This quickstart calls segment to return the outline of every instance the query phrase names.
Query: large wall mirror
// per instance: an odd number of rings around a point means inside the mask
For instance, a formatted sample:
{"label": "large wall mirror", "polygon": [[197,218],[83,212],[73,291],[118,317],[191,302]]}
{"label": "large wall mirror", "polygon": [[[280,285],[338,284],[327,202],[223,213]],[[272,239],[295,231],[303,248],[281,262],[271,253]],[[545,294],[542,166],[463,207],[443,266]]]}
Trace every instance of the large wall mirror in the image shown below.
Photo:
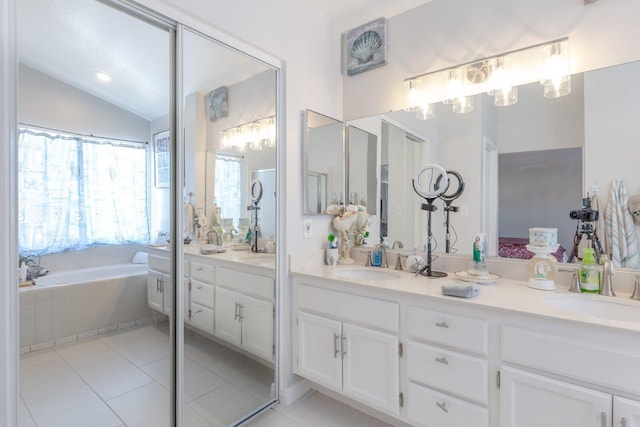
{"label": "large wall mirror", "polygon": [[[195,283],[188,270],[197,252],[187,241],[198,239],[196,222],[177,225],[172,233],[173,198],[179,207],[193,206],[192,218],[213,224],[215,215],[223,219],[235,242],[252,212],[258,211],[259,249],[266,250],[268,239],[276,237],[276,126],[278,69],[193,30],[118,2],[83,0],[21,0],[17,2],[19,159],[19,255],[41,266],[36,286],[20,289],[20,385],[21,425],[168,425],[172,415],[172,362],[183,360],[178,370],[184,374],[183,414],[184,426],[236,425],[276,400],[275,254],[250,254],[243,239],[240,254],[256,256],[239,267],[233,260],[217,271],[233,285],[259,276],[266,285],[259,295],[242,295],[243,315],[257,326],[249,331],[233,318],[239,292],[220,293],[220,312],[230,308],[229,335],[213,329],[213,279],[207,259],[193,268],[209,286]],[[171,183],[173,150],[172,131],[172,45],[177,34],[182,65],[179,91],[185,97],[174,100],[184,141],[184,188],[176,189]],[[185,329],[176,360],[172,356],[173,307],[172,246],[166,240],[174,234],[185,245],[184,278],[176,279],[178,292],[184,292]],[[251,183],[260,180],[263,196],[252,206]]]}
{"label": "large wall mirror", "polygon": [[[611,184],[614,179],[624,179],[630,196],[640,194],[640,178],[636,172],[639,149],[640,127],[634,118],[640,111],[640,107],[635,101],[640,94],[640,86],[633,83],[633,77],[640,69],[640,61],[572,75],[572,93],[557,99],[544,98],[539,83],[520,86],[518,104],[506,107],[497,107],[490,96],[476,95],[475,110],[466,114],[454,114],[449,105],[435,104],[435,118],[428,120],[418,120],[413,113],[401,111],[352,121],[357,126],[363,121],[373,121],[381,136],[382,160],[378,166],[382,168],[381,198],[383,202],[381,232],[389,236],[390,241],[402,240],[421,249],[426,245],[425,216],[419,208],[419,199],[411,188],[411,177],[421,164],[436,163],[460,173],[466,185],[463,193],[454,203],[460,210],[451,214],[452,253],[471,255],[473,235],[482,231],[488,232],[490,254],[519,258],[530,227],[558,227],[560,248],[557,254],[559,261],[567,260],[571,252],[578,222],[570,218],[569,211],[582,209],[582,197],[597,195],[601,216],[607,204]],[[434,237],[439,251],[445,252],[444,202],[437,201],[439,208],[434,217]],[[412,144],[421,146],[420,155],[406,156],[406,150]],[[407,176],[393,180],[392,168],[404,170]],[[392,200],[397,194],[407,194],[407,199]],[[604,231],[599,229],[600,239],[604,239]],[[420,161],[413,163],[406,162],[419,157]]]}

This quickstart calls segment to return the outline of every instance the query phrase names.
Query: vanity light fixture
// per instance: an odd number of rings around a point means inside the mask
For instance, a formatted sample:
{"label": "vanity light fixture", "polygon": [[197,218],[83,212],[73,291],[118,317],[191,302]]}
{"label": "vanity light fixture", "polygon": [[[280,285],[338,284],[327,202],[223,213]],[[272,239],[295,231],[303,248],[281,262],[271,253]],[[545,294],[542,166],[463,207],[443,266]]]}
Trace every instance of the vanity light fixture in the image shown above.
{"label": "vanity light fixture", "polygon": [[465,113],[473,110],[473,95],[484,93],[494,96],[494,105],[505,106],[516,104],[519,96],[517,86],[537,81],[543,85],[545,98],[556,98],[571,92],[571,71],[568,38],[562,38],[489,57],[459,65],[407,78],[404,83],[405,97],[404,110],[415,112],[418,118],[429,118],[433,116],[431,106],[435,102],[451,104],[455,113]]}
{"label": "vanity light fixture", "polygon": [[276,141],[276,136],[275,115],[255,121],[247,123],[221,131],[221,148],[224,149],[245,152],[248,150],[261,150],[264,148],[271,148],[275,147]]}
{"label": "vanity light fixture", "polygon": [[109,82],[112,80],[111,76],[101,71],[95,71],[94,74],[98,79],[104,82]]}

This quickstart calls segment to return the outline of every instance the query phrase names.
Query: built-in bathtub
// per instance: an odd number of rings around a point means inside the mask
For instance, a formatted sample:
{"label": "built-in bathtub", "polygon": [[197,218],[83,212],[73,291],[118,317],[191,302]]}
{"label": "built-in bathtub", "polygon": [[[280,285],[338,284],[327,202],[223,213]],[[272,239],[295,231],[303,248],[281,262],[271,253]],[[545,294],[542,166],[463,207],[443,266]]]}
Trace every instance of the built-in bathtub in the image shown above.
{"label": "built-in bathtub", "polygon": [[148,322],[151,316],[147,303],[147,265],[127,263],[58,272],[52,272],[36,279],[36,286],[20,289],[20,347],[22,352],[31,351],[76,340],[126,327]]}

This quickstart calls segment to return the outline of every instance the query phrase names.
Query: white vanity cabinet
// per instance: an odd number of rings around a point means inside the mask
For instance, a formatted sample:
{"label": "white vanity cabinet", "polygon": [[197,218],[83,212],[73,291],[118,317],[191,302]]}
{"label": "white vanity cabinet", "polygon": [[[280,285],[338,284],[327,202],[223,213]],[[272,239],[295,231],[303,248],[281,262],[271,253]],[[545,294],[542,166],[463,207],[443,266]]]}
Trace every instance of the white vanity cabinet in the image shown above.
{"label": "white vanity cabinet", "polygon": [[470,427],[489,427],[489,411],[487,407],[489,398],[489,386],[488,361],[486,357],[488,350],[488,322],[481,319],[474,319],[419,307],[412,306],[407,308],[407,333],[409,338],[406,350],[407,404],[407,416],[414,424],[422,426],[457,427],[462,425]]}
{"label": "white vanity cabinet", "polygon": [[297,349],[294,367],[296,373],[319,384],[335,390],[377,409],[397,415],[400,410],[399,371],[399,305],[395,303],[303,285],[296,285],[297,302],[295,345]]}
{"label": "white vanity cabinet", "polygon": [[[640,426],[640,402],[615,395],[619,392],[640,395],[640,355],[629,346],[619,346],[604,342],[592,330],[575,326],[572,336],[556,335],[506,326],[502,329],[502,362],[523,367],[501,366],[500,413],[501,426],[598,427]],[[583,340],[576,337],[580,332],[593,335],[592,340]],[[535,369],[536,373],[528,372],[527,368]],[[563,379],[553,378],[561,375]]]}
{"label": "white vanity cabinet", "polygon": [[191,261],[189,285],[188,314],[187,321],[191,324],[210,333],[214,333],[214,292],[215,268],[214,264]]}
{"label": "white vanity cabinet", "polygon": [[215,317],[215,334],[221,338],[234,344],[268,361],[274,361],[274,340],[273,331],[275,311],[274,306],[274,278],[224,267],[218,267],[216,277],[214,313]]}
{"label": "white vanity cabinet", "polygon": [[501,380],[500,403],[501,413],[500,426],[535,427],[610,427],[612,416],[612,395],[516,369],[506,367],[501,370]]}
{"label": "white vanity cabinet", "polygon": [[172,291],[169,261],[167,257],[149,254],[148,259],[147,293],[148,299],[148,304],[150,308],[168,315],[170,314],[170,310],[172,298]]}

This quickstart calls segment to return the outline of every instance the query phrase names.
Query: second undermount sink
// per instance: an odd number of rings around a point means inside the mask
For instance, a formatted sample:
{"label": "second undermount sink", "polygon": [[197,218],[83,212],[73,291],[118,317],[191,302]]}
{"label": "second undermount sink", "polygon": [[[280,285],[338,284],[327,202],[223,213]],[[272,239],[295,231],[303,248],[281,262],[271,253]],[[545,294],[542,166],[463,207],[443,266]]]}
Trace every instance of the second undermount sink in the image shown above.
{"label": "second undermount sink", "polygon": [[345,278],[365,280],[386,280],[397,279],[401,277],[398,273],[384,271],[376,268],[367,269],[361,268],[348,268],[346,269],[337,269],[331,273],[333,274]]}
{"label": "second undermount sink", "polygon": [[557,295],[544,298],[546,303],[556,308],[576,313],[612,320],[636,323],[640,323],[640,302],[630,300],[627,298],[623,300],[622,297],[609,297],[594,295]]}

